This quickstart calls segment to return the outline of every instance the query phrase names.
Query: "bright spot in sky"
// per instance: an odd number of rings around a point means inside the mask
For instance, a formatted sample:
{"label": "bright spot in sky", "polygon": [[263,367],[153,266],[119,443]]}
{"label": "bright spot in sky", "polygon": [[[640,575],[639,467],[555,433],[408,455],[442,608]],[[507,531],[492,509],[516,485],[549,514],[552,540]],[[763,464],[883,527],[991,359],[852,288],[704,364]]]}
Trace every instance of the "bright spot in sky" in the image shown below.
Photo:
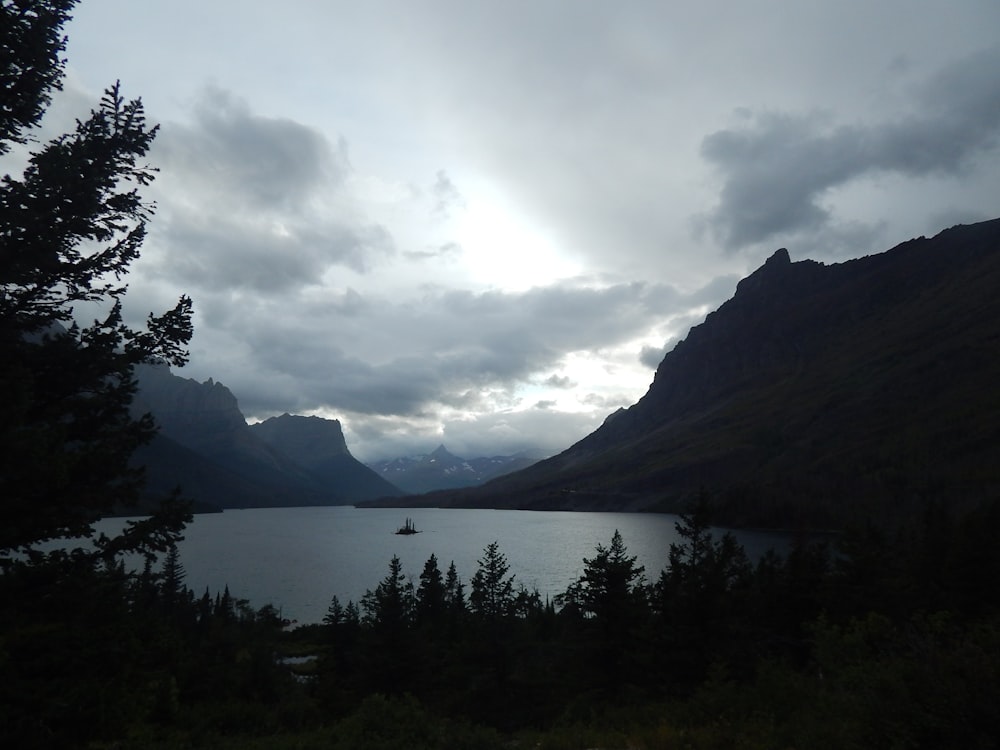
{"label": "bright spot in sky", "polygon": [[532,225],[523,214],[489,191],[465,191],[466,206],[454,219],[453,229],[458,244],[462,247],[464,263],[472,281],[506,291],[521,291],[533,287],[542,286],[579,274],[582,267],[560,253],[554,241],[541,229]]}
{"label": "bright spot in sky", "polygon": [[[616,406],[633,404],[647,389],[652,379],[652,372],[646,367],[639,364],[637,355],[638,347],[617,347],[612,350],[595,352],[583,351],[570,352],[563,358],[560,370],[518,389],[520,400],[519,409],[529,409],[543,402],[550,410],[571,413],[612,411]],[[557,383],[564,381],[562,387]]]}
{"label": "bright spot in sky", "polygon": [[[625,393],[642,395],[648,387],[652,379],[652,374],[647,368],[638,365],[637,350],[631,347],[617,347],[613,350],[592,352],[588,351],[571,352],[565,357],[566,371],[573,379],[586,384],[587,390],[598,394]],[[579,397],[581,393],[577,389],[572,395]]]}

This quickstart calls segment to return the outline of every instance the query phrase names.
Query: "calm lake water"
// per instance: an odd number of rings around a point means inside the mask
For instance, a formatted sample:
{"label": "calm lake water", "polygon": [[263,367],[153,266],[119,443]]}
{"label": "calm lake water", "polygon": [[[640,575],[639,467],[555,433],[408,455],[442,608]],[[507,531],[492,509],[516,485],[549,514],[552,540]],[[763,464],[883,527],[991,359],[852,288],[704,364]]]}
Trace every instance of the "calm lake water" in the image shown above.
{"label": "calm lake water", "polygon": [[[374,589],[387,573],[390,557],[398,554],[405,574],[417,585],[424,564],[432,553],[436,555],[443,574],[452,560],[467,588],[486,546],[496,540],[515,577],[513,581],[550,598],[562,592],[583,572],[583,558],[592,558],[597,544],[608,545],[615,530],[619,530],[629,551],[645,567],[647,580],[654,580],[666,564],[670,543],[679,541],[674,528],[676,516],[664,514],[600,513],[441,509],[361,509],[340,506],[324,507],[228,510],[223,513],[196,515],[179,547],[188,585],[199,596],[207,587],[214,595],[228,585],[232,596],[248,599],[255,608],[271,602],[285,617],[302,623],[321,622],[334,594],[343,602],[360,600],[367,589]],[[737,532],[737,536],[752,559],[771,548],[784,549],[788,536],[776,532]],[[421,533],[405,536],[394,534],[408,516]],[[100,528],[110,533],[122,527],[126,519],[105,519]]]}

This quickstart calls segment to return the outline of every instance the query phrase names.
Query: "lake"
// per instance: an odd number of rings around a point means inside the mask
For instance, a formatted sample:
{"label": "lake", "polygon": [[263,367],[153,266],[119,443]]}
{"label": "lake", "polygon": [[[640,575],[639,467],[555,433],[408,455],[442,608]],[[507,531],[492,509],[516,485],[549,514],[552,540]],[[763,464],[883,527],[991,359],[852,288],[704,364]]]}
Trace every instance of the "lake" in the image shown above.
{"label": "lake", "polygon": [[[321,622],[334,595],[358,603],[367,589],[374,589],[387,574],[390,557],[398,554],[405,574],[417,585],[422,567],[431,554],[436,554],[442,574],[453,560],[469,595],[469,583],[488,544],[497,541],[515,576],[514,585],[538,590],[544,599],[562,593],[583,571],[583,558],[593,558],[597,544],[608,546],[615,530],[619,530],[628,549],[645,568],[647,580],[654,581],[667,562],[670,544],[679,540],[673,527],[678,517],[666,514],[605,513],[448,509],[366,509],[340,506],[228,510],[223,513],[195,515],[179,548],[187,584],[199,597],[207,587],[213,595],[228,586],[233,597],[248,599],[255,608],[271,603],[280,609],[283,617],[303,623]],[[783,549],[787,544],[787,534],[739,531],[735,534],[753,560],[769,548]],[[104,519],[99,528],[111,534],[122,527],[126,519]],[[420,533],[406,536],[394,534],[409,516]]]}

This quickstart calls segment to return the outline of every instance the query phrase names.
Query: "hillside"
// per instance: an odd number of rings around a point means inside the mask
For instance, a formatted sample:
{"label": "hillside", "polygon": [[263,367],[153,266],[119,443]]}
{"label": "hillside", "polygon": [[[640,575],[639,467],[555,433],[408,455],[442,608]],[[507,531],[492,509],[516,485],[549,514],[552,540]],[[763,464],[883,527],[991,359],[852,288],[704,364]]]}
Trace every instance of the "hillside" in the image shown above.
{"label": "hillside", "polygon": [[145,366],[137,369],[139,388],[133,407],[135,413],[152,413],[160,429],[154,441],[137,454],[134,462],[146,468],[148,494],[159,494],[180,485],[184,497],[195,501],[198,508],[263,507],[345,504],[369,498],[402,494],[398,489],[352,457],[347,447],[338,421],[284,415],[257,425],[248,425],[231,390],[210,379],[202,383],[175,375],[165,366]]}
{"label": "hillside", "polygon": [[898,517],[933,500],[969,506],[1000,492],[1000,267],[1000,220],[949,229],[930,239],[914,239],[885,252],[829,266],[810,260],[792,262],[783,249],[739,284],[736,293],[665,356],[646,395],[633,406],[610,416],[601,428],[558,455],[476,489],[428,494],[417,500],[422,505],[598,510],[678,510],[702,489],[712,497],[725,523],[775,526],[838,526],[852,519]]}
{"label": "hillside", "polygon": [[392,496],[402,494],[400,489],[354,458],[350,453],[339,421],[312,416],[291,415],[287,413],[250,426],[251,433],[275,450],[284,453],[297,465],[305,469],[314,483],[348,501],[388,495]]}

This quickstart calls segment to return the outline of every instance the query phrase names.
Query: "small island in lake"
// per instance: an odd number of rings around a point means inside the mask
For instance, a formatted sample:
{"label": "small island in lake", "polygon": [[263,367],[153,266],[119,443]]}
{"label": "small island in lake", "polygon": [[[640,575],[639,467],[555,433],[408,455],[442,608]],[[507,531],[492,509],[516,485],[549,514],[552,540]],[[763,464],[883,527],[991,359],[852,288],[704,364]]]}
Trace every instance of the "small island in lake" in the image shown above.
{"label": "small island in lake", "polygon": [[395,533],[399,535],[407,535],[419,533],[419,531],[415,528],[411,519],[406,517],[404,526],[399,528]]}

